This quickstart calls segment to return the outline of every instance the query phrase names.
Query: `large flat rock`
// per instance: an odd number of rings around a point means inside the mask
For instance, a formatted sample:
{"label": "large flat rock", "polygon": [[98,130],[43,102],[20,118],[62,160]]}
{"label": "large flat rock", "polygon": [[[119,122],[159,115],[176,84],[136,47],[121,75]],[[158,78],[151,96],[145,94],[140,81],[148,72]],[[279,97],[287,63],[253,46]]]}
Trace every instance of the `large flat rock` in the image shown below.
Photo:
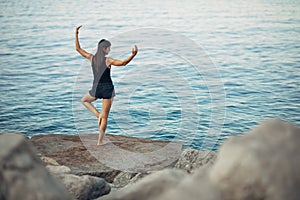
{"label": "large flat rock", "polygon": [[29,140],[32,142],[40,156],[46,156],[52,158],[62,165],[69,166],[73,173],[82,175],[87,174],[105,178],[108,182],[112,182],[114,177],[121,171],[127,171],[133,173],[153,171],[159,170],[168,167],[173,166],[180,156],[182,149],[183,143],[157,140],[152,140],[141,138],[107,134],[105,138],[109,141],[106,145],[98,146],[96,145],[98,134],[65,135],[59,134],[54,134],[50,135],[38,135],[34,136]]}

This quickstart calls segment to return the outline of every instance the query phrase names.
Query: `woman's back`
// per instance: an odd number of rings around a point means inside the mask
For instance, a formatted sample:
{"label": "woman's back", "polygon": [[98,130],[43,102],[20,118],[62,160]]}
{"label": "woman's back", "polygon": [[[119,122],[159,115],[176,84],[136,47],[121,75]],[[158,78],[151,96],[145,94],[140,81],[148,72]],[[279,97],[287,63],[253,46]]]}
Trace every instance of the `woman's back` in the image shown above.
{"label": "woman's back", "polygon": [[106,57],[102,58],[97,58],[94,56],[92,60],[92,67],[93,71],[94,79],[93,83],[96,84],[106,83],[110,83],[112,84],[111,74],[110,73],[110,69],[106,64]]}

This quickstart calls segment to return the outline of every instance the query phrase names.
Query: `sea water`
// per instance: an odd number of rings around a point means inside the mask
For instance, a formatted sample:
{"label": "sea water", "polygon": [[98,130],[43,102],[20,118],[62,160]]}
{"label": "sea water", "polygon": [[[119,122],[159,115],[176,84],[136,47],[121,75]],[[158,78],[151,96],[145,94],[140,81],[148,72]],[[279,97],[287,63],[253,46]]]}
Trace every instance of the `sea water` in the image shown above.
{"label": "sea water", "polygon": [[[58,134],[97,133],[97,119],[81,105],[81,97],[91,88],[92,78],[90,64],[75,51],[74,39],[76,26],[83,24],[79,35],[82,48],[91,53],[95,53],[98,41],[102,38],[110,40],[112,44],[110,56],[117,59],[123,59],[130,55],[133,44],[139,45],[139,52],[132,62],[125,67],[112,67],[111,71],[116,90],[116,94],[109,118],[107,133],[184,142],[186,147],[201,149],[215,149],[229,136],[243,134],[263,120],[269,118],[280,118],[300,125],[300,1],[287,0],[241,1],[234,0],[212,1],[164,1],[103,1],[39,0],[33,1],[1,0],[0,27],[0,34],[1,89],[0,126],[2,133],[17,132],[30,136],[38,134]],[[194,64],[188,59],[203,55],[207,60]],[[101,112],[101,99],[93,103]],[[185,43],[190,41],[199,48],[195,50]],[[140,41],[148,38],[151,42],[146,46]],[[218,90],[211,89],[210,80],[213,84],[217,83]],[[142,35],[136,33],[147,29],[149,34]],[[214,78],[209,74],[208,69],[213,69]],[[215,93],[221,97],[217,102],[214,98]],[[177,47],[170,50],[170,45]]]}

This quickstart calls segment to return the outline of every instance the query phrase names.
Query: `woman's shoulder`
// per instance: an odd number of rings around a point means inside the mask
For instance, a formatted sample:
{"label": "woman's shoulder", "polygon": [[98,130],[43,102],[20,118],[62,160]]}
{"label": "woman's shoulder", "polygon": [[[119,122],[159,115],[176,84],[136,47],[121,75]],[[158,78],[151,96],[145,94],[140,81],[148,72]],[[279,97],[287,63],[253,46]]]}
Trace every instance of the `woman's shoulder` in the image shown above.
{"label": "woman's shoulder", "polygon": [[115,59],[112,58],[110,57],[105,57],[107,61],[111,61]]}
{"label": "woman's shoulder", "polygon": [[112,63],[114,59],[110,57],[106,57],[106,65],[109,69],[110,68]]}

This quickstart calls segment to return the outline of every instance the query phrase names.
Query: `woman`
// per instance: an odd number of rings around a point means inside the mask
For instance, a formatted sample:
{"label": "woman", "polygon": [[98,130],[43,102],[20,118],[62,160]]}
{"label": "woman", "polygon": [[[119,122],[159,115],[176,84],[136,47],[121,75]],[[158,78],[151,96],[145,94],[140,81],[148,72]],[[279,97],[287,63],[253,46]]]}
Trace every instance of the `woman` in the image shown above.
{"label": "woman", "polygon": [[[98,119],[99,134],[98,141],[97,145],[102,145],[106,128],[107,127],[108,117],[113,100],[114,95],[115,97],[114,87],[113,83],[111,79],[110,72],[111,66],[125,66],[134,58],[138,51],[137,46],[135,45],[130,56],[124,60],[119,60],[107,57],[106,56],[110,51],[111,43],[104,39],[100,40],[98,44],[97,54],[93,55],[87,52],[80,47],[78,36],[79,30],[82,26],[78,26],[76,29],[75,39],[76,49],[81,55],[89,60],[91,64],[93,72],[94,78],[92,89],[83,96],[82,100],[82,104],[95,115]],[[102,99],[102,114],[97,110],[92,103],[94,101],[98,99]]]}

